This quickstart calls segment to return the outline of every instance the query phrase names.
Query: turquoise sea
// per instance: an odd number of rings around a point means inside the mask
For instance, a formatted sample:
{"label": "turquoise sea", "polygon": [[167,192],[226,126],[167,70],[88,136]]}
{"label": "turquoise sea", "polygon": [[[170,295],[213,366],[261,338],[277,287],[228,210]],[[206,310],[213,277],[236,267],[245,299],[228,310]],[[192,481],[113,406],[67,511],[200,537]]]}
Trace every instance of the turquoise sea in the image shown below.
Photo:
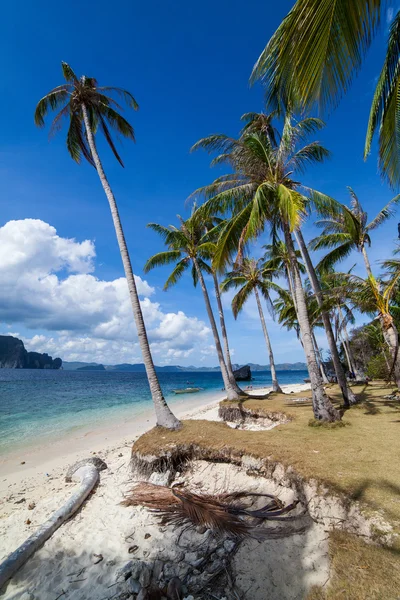
{"label": "turquoise sea", "polygon": [[[60,437],[80,428],[118,422],[119,419],[133,416],[151,408],[151,397],[145,374],[131,372],[23,370],[0,369],[0,454],[4,454],[16,448]],[[166,398],[172,407],[175,401],[189,400],[193,397],[189,394],[178,395],[172,394],[172,389],[189,386],[204,388],[200,393],[192,395],[197,399],[200,394],[206,395],[222,389],[223,383],[219,372],[184,372],[182,373],[159,373],[160,381]],[[307,371],[278,371],[278,377],[281,384],[302,383],[304,378],[308,376]],[[271,385],[270,372],[254,372],[253,388]]]}

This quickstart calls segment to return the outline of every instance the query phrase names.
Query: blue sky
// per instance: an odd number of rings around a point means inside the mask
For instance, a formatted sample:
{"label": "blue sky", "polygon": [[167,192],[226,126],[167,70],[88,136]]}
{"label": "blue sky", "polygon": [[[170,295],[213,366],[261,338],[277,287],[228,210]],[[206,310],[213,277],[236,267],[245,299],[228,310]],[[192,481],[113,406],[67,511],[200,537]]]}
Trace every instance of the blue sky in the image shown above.
{"label": "blue sky", "polygon": [[[161,292],[168,270],[158,270],[144,276],[142,269],[148,256],[162,249],[161,241],[146,226],[147,222],[175,223],[176,214],[186,215],[185,199],[196,188],[212,180],[216,173],[209,169],[209,158],[203,153],[189,154],[192,143],[212,132],[238,133],[242,113],[263,108],[262,87],[249,88],[248,81],[252,66],[272,33],[292,5],[292,1],[212,1],[166,3],[156,0],[145,3],[122,1],[113,6],[101,0],[94,4],[72,1],[65,7],[18,1],[3,5],[0,48],[3,58],[0,96],[2,120],[0,175],[1,189],[1,227],[13,220],[38,219],[51,228],[30,221],[3,228],[3,258],[0,268],[8,279],[0,299],[0,331],[20,334],[29,347],[68,358],[112,362],[140,360],[134,333],[128,324],[129,312],[119,282],[123,272],[107,203],[94,169],[85,164],[78,166],[67,155],[64,130],[49,142],[48,131],[36,129],[32,114],[39,98],[62,81],[60,61],[68,61],[77,73],[96,77],[101,84],[122,86],[130,90],[139,102],[140,111],[127,115],[135,128],[137,143],[124,142],[120,148],[126,167],[122,169],[102,142],[98,142],[107,174],[118,201],[135,273],[144,280],[142,294],[147,303],[156,363],[217,364],[201,295],[187,278],[168,293]],[[303,178],[304,183],[346,202],[346,185],[352,185],[372,217],[393,195],[377,174],[376,149],[366,164],[362,152],[370,101],[383,58],[386,21],[349,93],[328,121],[320,138],[334,155],[326,165],[311,169]],[[236,362],[268,362],[254,303],[250,304],[236,323],[227,307],[228,328]],[[277,362],[303,361],[302,349],[293,336],[268,320]],[[394,219],[373,234],[372,262],[389,256],[396,243],[398,220]],[[355,255],[348,260],[363,274],[361,258]],[[120,296],[127,312],[111,310]],[[86,299],[94,296],[98,301],[95,307],[78,296],[82,292]],[[309,223],[304,229],[307,239],[316,233]],[[18,244],[22,244],[24,257],[18,260]],[[60,297],[68,286],[68,296]]]}

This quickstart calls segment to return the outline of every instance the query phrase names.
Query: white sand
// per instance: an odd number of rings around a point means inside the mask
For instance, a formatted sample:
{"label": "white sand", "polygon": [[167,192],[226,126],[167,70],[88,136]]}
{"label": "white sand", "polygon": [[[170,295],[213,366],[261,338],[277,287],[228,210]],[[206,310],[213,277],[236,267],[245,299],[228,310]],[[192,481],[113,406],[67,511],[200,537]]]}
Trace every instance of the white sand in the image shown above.
{"label": "white sand", "polygon": [[[122,567],[131,557],[127,547],[137,543],[141,558],[154,549],[154,539],[161,536],[163,547],[168,546],[168,532],[162,532],[154,516],[143,509],[128,509],[120,506],[121,499],[132,483],[129,465],[132,442],[142,433],[154,425],[154,414],[144,413],[141,417],[129,420],[117,426],[86,431],[45,446],[8,455],[0,462],[0,561],[14,550],[68,498],[76,484],[66,484],[64,479],[67,466],[81,459],[95,454],[105,460],[109,468],[102,472],[99,486],[75,517],[61,527],[44,546],[34,555],[9,584],[5,593],[1,598],[5,600],[55,600],[64,591],[62,598],[101,600],[112,597],[115,592],[112,578],[117,564]],[[182,401],[174,404],[174,411],[181,418],[218,420],[218,402],[224,397],[220,392],[210,399]],[[309,389],[308,383],[285,386],[286,393]],[[94,554],[103,554],[104,560],[94,565]],[[253,390],[254,394],[265,393],[269,389]],[[145,540],[144,535],[150,532],[152,537]],[[29,504],[34,504],[34,508],[29,511]],[[126,539],[132,532],[134,537]]]}

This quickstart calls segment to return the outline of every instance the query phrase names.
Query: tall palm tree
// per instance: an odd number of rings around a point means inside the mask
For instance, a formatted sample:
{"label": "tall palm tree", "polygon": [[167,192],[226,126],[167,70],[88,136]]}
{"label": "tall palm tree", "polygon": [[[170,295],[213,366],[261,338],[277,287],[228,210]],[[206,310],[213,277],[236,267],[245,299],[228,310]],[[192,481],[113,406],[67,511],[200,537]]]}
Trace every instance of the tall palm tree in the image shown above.
{"label": "tall palm tree", "polygon": [[317,268],[321,270],[325,270],[349,256],[351,252],[355,250],[362,253],[368,277],[373,275],[366,247],[371,245],[370,232],[394,215],[394,206],[400,202],[400,195],[394,196],[379,212],[372,221],[368,222],[368,215],[364,210],[358,198],[352,188],[348,187],[351,198],[350,208],[318,192],[312,192],[312,197],[318,210],[324,219],[315,223],[323,228],[321,235],[313,239],[309,245],[314,250],[333,248],[320,262]]}
{"label": "tall palm tree", "polygon": [[71,67],[67,63],[61,62],[65,83],[53,89],[38,102],[35,113],[35,124],[41,128],[45,125],[44,119],[50,109],[59,111],[53,121],[50,131],[55,132],[61,127],[64,118],[70,120],[67,136],[67,149],[73,159],[79,164],[82,156],[96,169],[109,204],[126,277],[141,350],[157,418],[157,425],[173,429],[180,428],[180,422],[173,414],[165,401],[155,369],[146,330],[130,258],[115,198],[103,168],[96,146],[95,135],[100,129],[118,162],[124,166],[112,139],[110,128],[127,138],[134,140],[134,130],[125,118],[118,112],[122,107],[109,95],[114,93],[120,96],[131,108],[138,109],[136,101],[130,93],[122,88],[106,86],[99,86],[94,78],[83,76],[78,79]]}
{"label": "tall palm tree", "polygon": [[324,307],[323,295],[320,283],[301,230],[300,227],[295,233],[296,239],[300,249],[307,271],[309,281],[314,293],[321,312],[321,317],[325,331],[338,383],[341,390],[344,401],[344,405],[347,407],[356,403],[356,397],[348,384],[346,378],[340,359],[339,354],[328,311]]}
{"label": "tall palm tree", "polygon": [[213,160],[213,164],[226,164],[231,172],[215,180],[211,185],[197,190],[192,196],[203,196],[207,200],[199,210],[205,215],[210,214],[230,213],[231,217],[221,232],[213,263],[219,271],[237,253],[236,263],[240,264],[244,248],[250,240],[258,237],[266,227],[270,228],[273,240],[277,239],[278,232],[282,231],[289,255],[294,292],[313,395],[314,418],[331,421],[339,419],[340,415],[333,406],[325,393],[319,372],[300,273],[297,261],[292,234],[298,227],[305,214],[308,200],[302,195],[300,185],[293,177],[304,171],[309,164],[322,162],[330,153],[317,142],[305,143],[308,137],[324,125],[320,120],[309,118],[293,124],[291,117],[287,114],[279,141],[275,144],[267,131],[245,132],[237,139],[220,134],[210,136],[199,141],[192,149],[203,148],[212,153],[218,151],[219,155]]}
{"label": "tall palm tree", "polygon": [[[323,308],[323,300],[318,278],[299,225],[295,233],[295,237],[300,249],[300,255],[303,259],[310,283],[313,289],[316,299],[321,310],[321,316],[327,339],[338,383],[341,390],[345,406],[348,407],[356,402],[355,396],[348,384],[346,378],[340,359],[338,350],[328,313]],[[245,116],[247,123],[243,131],[259,131],[263,128],[267,132],[273,143],[278,139],[279,133],[274,129],[270,115],[259,114],[255,113],[250,113]],[[288,265],[287,249],[285,245],[281,246],[275,244],[274,255],[278,257],[281,253],[280,260],[285,260]],[[293,292],[293,283],[291,277],[287,274],[289,289]],[[287,253],[285,257],[282,253]],[[301,263],[298,262],[300,268]]]}
{"label": "tall palm tree", "polygon": [[[294,330],[302,346],[303,346],[300,333],[300,329],[294,300],[292,293],[288,294],[281,294],[274,302],[274,309],[278,315],[278,322],[289,331]],[[320,326],[319,319],[320,318],[319,309],[315,306],[310,306],[313,304],[310,295],[306,296],[307,303],[310,322],[312,326],[312,338],[318,364],[322,379],[325,384],[329,383],[322,357],[322,353],[317,342],[314,331],[315,327]]]}
{"label": "tall palm tree", "polygon": [[262,295],[272,316],[274,315],[273,304],[271,300],[270,293],[271,289],[280,290],[276,284],[272,283],[271,278],[272,272],[264,268],[262,260],[257,261],[251,258],[244,258],[239,268],[226,274],[226,277],[221,286],[222,291],[240,288],[232,300],[232,309],[235,320],[243,308],[246,302],[253,292],[256,299],[259,315],[266,344],[269,356],[272,382],[274,392],[283,393],[277,377],[273,352],[272,347],[265,320],[260,298],[260,294]]}
{"label": "tall palm tree", "polygon": [[[207,272],[211,275],[214,283],[214,288],[217,304],[222,338],[224,346],[226,366],[229,378],[232,385],[240,395],[244,393],[239,387],[235,379],[231,358],[231,354],[227,332],[224,311],[221,299],[220,287],[217,270],[211,264]],[[214,215],[203,219],[200,212],[196,210],[197,206],[194,204],[192,212],[192,220],[197,222],[197,226],[201,229],[204,229],[206,235],[209,242],[209,259],[206,264],[208,266],[216,250],[219,233],[224,224],[222,220]],[[195,277],[193,280],[195,287],[197,284],[197,280]]]}
{"label": "tall palm tree", "polygon": [[206,262],[214,247],[214,243],[209,241],[213,236],[213,232],[204,232],[204,226],[199,226],[199,218],[193,216],[185,221],[180,218],[180,229],[173,226],[165,227],[155,223],[149,223],[148,226],[160,235],[169,249],[154,255],[146,262],[144,269],[145,273],[156,267],[171,264],[175,265],[164,286],[164,291],[177,283],[187,269],[191,266],[192,277],[195,284],[199,282],[201,287],[213,335],[224,384],[228,399],[237,401],[241,395],[241,390],[232,380],[228,372],[223,353],[219,335],[205,281],[202,272],[210,272],[210,268]]}
{"label": "tall palm tree", "polygon": [[[299,113],[317,108],[321,113],[328,111],[338,104],[343,94],[347,92],[354,77],[360,69],[365,55],[380,25],[382,13],[388,4],[385,0],[298,0],[270,39],[254,66],[250,81],[262,80],[265,85],[268,105],[275,106],[279,105]],[[365,156],[369,153],[373,135],[379,129],[379,163],[382,172],[394,187],[400,182],[400,154],[399,150],[400,106],[397,100],[400,88],[400,10],[395,16],[390,29],[386,58],[376,88],[371,108],[365,147]]]}

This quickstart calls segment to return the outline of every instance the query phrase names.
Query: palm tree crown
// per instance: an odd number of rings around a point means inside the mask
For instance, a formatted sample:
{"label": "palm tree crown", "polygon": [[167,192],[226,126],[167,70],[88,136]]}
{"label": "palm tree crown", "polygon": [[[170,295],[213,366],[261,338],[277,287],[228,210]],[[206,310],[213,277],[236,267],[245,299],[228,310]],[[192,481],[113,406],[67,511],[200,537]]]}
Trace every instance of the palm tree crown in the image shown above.
{"label": "palm tree crown", "polygon": [[225,292],[231,289],[241,288],[232,300],[232,309],[235,319],[243,308],[244,305],[251,295],[256,289],[260,291],[266,303],[269,313],[274,317],[274,306],[269,293],[273,290],[283,294],[283,290],[271,280],[274,271],[265,267],[262,259],[258,260],[251,258],[244,258],[238,269],[227,273],[225,279],[221,284],[221,291]]}
{"label": "palm tree crown", "polygon": [[370,272],[369,262],[364,248],[371,245],[370,233],[394,214],[394,205],[400,201],[400,195],[395,196],[368,224],[368,217],[354,191],[349,187],[351,199],[350,208],[314,191],[313,196],[318,210],[325,218],[315,223],[323,227],[322,234],[310,242],[310,247],[314,250],[326,248],[334,248],[319,262],[319,270],[328,269],[337,262],[345,259],[354,250],[363,252],[368,272]]}
{"label": "palm tree crown", "polygon": [[[320,119],[308,118],[296,123],[288,116],[285,120],[281,136],[276,132],[277,139],[270,134],[270,128],[265,127],[257,130],[245,128],[238,139],[219,134],[206,137],[195,144],[191,150],[202,148],[210,152],[219,152],[212,164],[226,164],[233,172],[215,180],[212,184],[196,190],[192,196],[205,197],[206,201],[198,210],[203,214],[231,213],[232,217],[221,230],[221,234],[213,262],[218,270],[222,270],[238,249],[240,257],[247,242],[257,237],[269,222],[274,242],[277,238],[277,232],[285,222],[292,232],[298,227],[306,213],[307,199],[300,191],[300,183],[293,178],[295,173],[302,173],[310,164],[322,162],[329,156],[329,152],[316,141],[304,144],[309,136],[323,127],[324,123]],[[253,122],[259,116],[254,114]]]}
{"label": "palm tree crown", "polygon": [[42,127],[46,124],[44,119],[49,110],[59,110],[52,123],[50,134],[57,132],[61,127],[64,118],[69,118],[69,127],[67,135],[67,148],[72,158],[79,163],[82,156],[93,166],[95,166],[92,153],[87,138],[82,107],[85,106],[88,114],[91,128],[94,134],[100,128],[119,163],[123,166],[123,162],[117,151],[110,132],[110,128],[125,137],[135,141],[133,128],[126,119],[119,114],[121,107],[109,94],[116,93],[132,108],[138,110],[138,105],[134,97],[126,90],[118,87],[104,86],[98,86],[96,79],[84,76],[78,78],[70,66],[62,61],[62,69],[65,83],[54,88],[39,101],[36,108],[34,119],[37,126]]}

